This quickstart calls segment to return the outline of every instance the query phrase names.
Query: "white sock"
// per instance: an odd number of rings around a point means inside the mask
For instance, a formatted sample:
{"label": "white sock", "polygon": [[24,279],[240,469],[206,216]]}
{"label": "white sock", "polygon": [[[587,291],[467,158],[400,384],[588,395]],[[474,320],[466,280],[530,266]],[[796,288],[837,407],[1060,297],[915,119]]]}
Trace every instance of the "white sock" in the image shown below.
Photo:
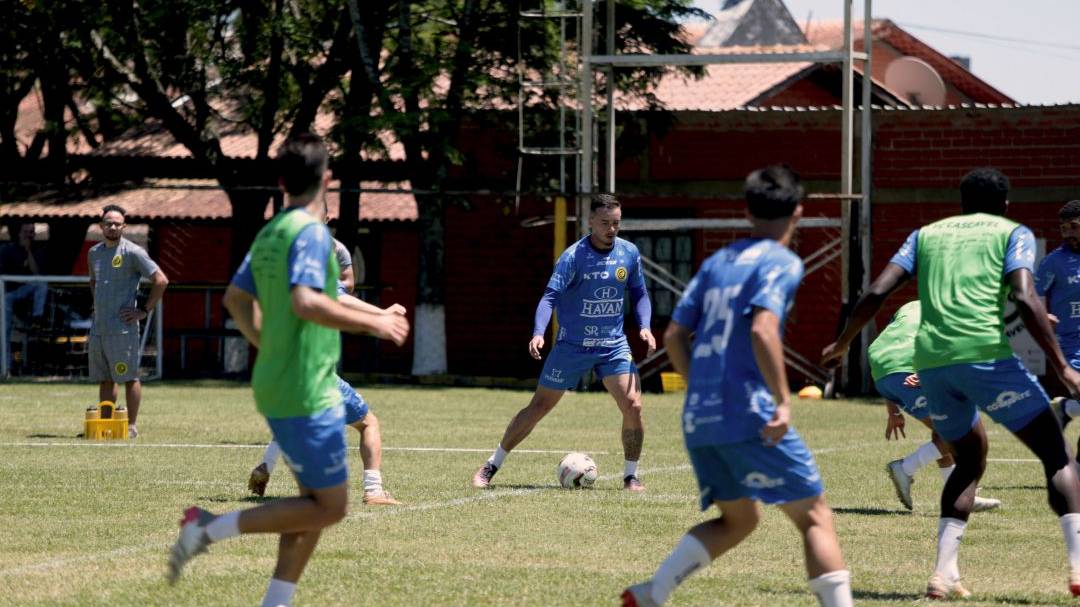
{"label": "white sock", "polygon": [[501,469],[506,456],[507,456],[508,452],[504,450],[500,443],[493,454],[488,460],[488,463],[492,464],[497,468]]}
{"label": "white sock", "polygon": [[1065,400],[1064,405],[1064,410],[1066,414],[1070,417],[1075,417],[1080,416],[1080,402],[1074,399],[1069,398]]}
{"label": "white sock", "polygon": [[658,604],[664,604],[673,590],[694,572],[707,566],[711,563],[711,559],[704,545],[695,537],[689,533],[684,535],[671,554],[661,563],[652,580],[652,598]]}
{"label": "white sock", "polygon": [[935,572],[940,573],[948,582],[953,582],[959,579],[958,558],[959,545],[966,526],[966,522],[953,518],[940,518],[939,523],[939,534]]}
{"label": "white sock", "polygon": [[638,462],[636,461],[624,460],[624,478],[630,476],[636,476],[637,472]]}
{"label": "white sock", "polygon": [[830,572],[809,580],[810,589],[823,607],[853,607],[853,599],[850,584],[850,572],[846,570],[838,570]]}
{"label": "white sock", "polygon": [[290,607],[296,588],[296,584],[272,578],[270,582],[263,600],[260,607]]}
{"label": "white sock", "polygon": [[933,442],[926,442],[918,447],[916,451],[903,458],[902,463],[902,468],[904,472],[910,476],[914,476],[917,470],[941,458],[940,452]]}
{"label": "white sock", "polygon": [[1069,513],[1060,517],[1060,523],[1063,531],[1068,558],[1071,571],[1080,571],[1080,514],[1076,513]]}
{"label": "white sock", "polygon": [[371,470],[365,469],[363,472],[363,491],[366,493],[381,493],[383,490],[380,470]]}
{"label": "white sock", "polygon": [[943,482],[947,482],[949,478],[955,469],[955,464],[950,466],[938,469],[943,479]]}
{"label": "white sock", "polygon": [[233,511],[218,516],[207,525],[206,532],[210,540],[215,542],[240,535],[238,524],[240,511]]}
{"label": "white sock", "polygon": [[268,472],[272,473],[281,453],[281,449],[276,441],[271,441],[267,446],[264,452],[262,463],[266,466]]}

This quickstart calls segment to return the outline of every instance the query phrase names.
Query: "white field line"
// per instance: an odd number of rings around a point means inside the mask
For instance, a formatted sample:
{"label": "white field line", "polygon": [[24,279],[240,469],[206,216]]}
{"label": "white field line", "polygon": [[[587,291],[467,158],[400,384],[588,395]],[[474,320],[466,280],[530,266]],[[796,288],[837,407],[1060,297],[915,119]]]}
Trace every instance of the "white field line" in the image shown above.
{"label": "white field line", "polygon": [[[475,495],[437,502],[432,502],[396,508],[388,508],[375,512],[361,511],[348,516],[346,520],[383,518],[385,517],[465,505],[475,502],[484,501],[516,496],[529,495],[549,490],[562,490],[561,486],[553,484],[543,486],[506,490],[485,490]],[[659,474],[692,469],[688,463],[679,465],[642,470],[642,474]],[[621,472],[617,474],[611,474],[598,477],[597,482],[616,480],[622,480],[623,476]]]}
{"label": "white field line", "polygon": [[988,458],[987,460],[988,462],[1011,463],[1038,463],[1041,461],[1036,458]]}
{"label": "white field line", "polygon": [[[451,508],[476,502],[513,496],[528,495],[551,489],[557,489],[556,485],[520,489],[487,491],[475,495],[437,502],[433,502],[397,508],[388,508],[375,512],[364,511],[352,514],[346,520],[365,520],[431,510]],[[170,545],[162,540],[149,543],[124,547],[104,552],[51,559],[41,562],[0,569],[0,578],[23,575],[81,563],[108,560],[153,549],[166,549]],[[108,443],[4,443],[0,446],[71,446],[94,445],[108,446]],[[817,450],[812,453],[818,455],[859,449],[878,444],[866,443]],[[692,469],[688,463],[674,466],[642,470],[643,475],[682,471]],[[170,445],[174,448],[262,448],[256,445]],[[621,479],[622,473],[599,477],[597,481],[607,481]],[[143,447],[167,445],[144,445]],[[515,452],[529,452],[524,449]]]}
{"label": "white field line", "polygon": [[[21,442],[0,443],[0,448],[7,447],[49,447],[150,448],[189,449],[265,449],[265,445],[247,444],[199,444],[177,443],[128,443],[116,441],[44,442],[25,441]],[[465,453],[492,453],[492,448],[417,447],[403,447],[383,446],[382,451],[421,452],[452,453],[456,452]],[[513,453],[546,454],[564,454],[568,453],[574,449],[557,450],[545,449],[515,449]],[[604,451],[590,451],[591,454],[606,455],[611,453]]]}
{"label": "white field line", "polygon": [[68,557],[55,558],[38,563],[23,565],[0,570],[0,578],[16,576],[50,570],[59,567],[64,567],[89,562],[103,561],[152,549],[166,550],[170,545],[164,540],[140,545],[129,546],[107,551]]}

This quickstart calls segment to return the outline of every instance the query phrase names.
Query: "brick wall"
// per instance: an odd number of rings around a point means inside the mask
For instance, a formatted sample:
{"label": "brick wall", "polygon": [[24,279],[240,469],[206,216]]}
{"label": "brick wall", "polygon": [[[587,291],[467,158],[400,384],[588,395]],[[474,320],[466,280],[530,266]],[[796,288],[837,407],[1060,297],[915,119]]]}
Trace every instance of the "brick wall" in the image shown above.
{"label": "brick wall", "polygon": [[[1006,172],[1013,182],[1011,217],[1028,225],[1052,247],[1057,245],[1055,210],[1068,198],[1080,198],[1080,107],[1074,106],[1035,108],[880,111],[875,117],[872,274],[879,271],[914,227],[959,211],[957,183],[971,167],[994,164]],[[647,157],[620,159],[620,188],[653,192],[628,198],[625,216],[662,216],[675,207],[696,216],[740,216],[742,202],[732,199],[747,172],[768,163],[786,161],[800,172],[810,192],[836,192],[839,188],[839,110],[793,112],[754,111],[680,114],[675,127],[650,145]],[[490,202],[448,213],[447,274],[449,279],[447,320],[451,372],[532,377],[539,370],[523,353],[534,305],[550,272],[551,229],[526,230],[516,226],[521,218]],[[836,260],[805,278],[787,329],[787,339],[801,354],[814,359],[837,330],[841,293],[840,260]],[[730,231],[698,231],[695,241],[696,262],[742,234]],[[805,257],[839,235],[839,229],[803,229],[795,247]],[[841,205],[836,201],[808,202],[806,215],[839,217]],[[883,323],[894,308],[916,295],[912,284],[893,299],[878,321]],[[520,216],[550,214],[548,203],[538,202],[519,211]]]}

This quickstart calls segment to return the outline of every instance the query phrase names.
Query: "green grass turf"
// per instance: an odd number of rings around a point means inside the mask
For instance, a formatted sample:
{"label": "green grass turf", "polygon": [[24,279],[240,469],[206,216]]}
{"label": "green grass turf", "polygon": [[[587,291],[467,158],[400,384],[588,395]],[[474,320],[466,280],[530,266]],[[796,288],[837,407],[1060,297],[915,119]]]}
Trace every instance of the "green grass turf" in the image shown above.
{"label": "green grass turf", "polygon": [[[639,496],[622,492],[618,411],[606,393],[570,394],[520,447],[556,453],[511,453],[492,490],[479,492],[468,486],[472,474],[494,448],[508,420],[530,397],[523,391],[360,387],[384,425],[384,480],[406,507],[365,507],[360,503],[358,453],[351,449],[350,516],[323,536],[295,598],[298,605],[565,605],[614,605],[624,586],[648,577],[688,527],[714,514],[697,511],[697,488],[681,442],[679,395],[645,395],[646,439],[640,474],[649,491]],[[147,384],[138,441],[97,446],[77,438],[84,407],[97,399],[95,386],[8,384],[0,392],[0,605],[255,605],[260,601],[275,559],[276,537],[250,536],[219,543],[189,566],[179,584],[171,588],[164,582],[165,560],[182,509],[195,502],[217,512],[256,505],[246,492],[246,479],[269,435],[246,386],[230,384]],[[886,462],[915,448],[928,434],[909,420],[908,438],[898,443],[884,441],[885,410],[866,401],[801,401],[794,408],[795,423],[818,458],[860,605],[906,605],[918,600],[933,566],[940,478],[934,468],[921,470],[914,487],[915,513],[902,510],[883,471]],[[966,584],[976,594],[967,605],[1072,605],[1066,591],[1067,567],[1059,524],[1047,506],[1041,466],[1001,428],[991,424],[991,459],[1020,461],[991,461],[981,493],[1005,501],[1001,511],[973,516],[959,559]],[[799,537],[778,509],[766,509],[762,524],[749,539],[678,589],[669,605],[816,605],[806,586]],[[592,491],[556,489],[555,467],[562,453],[573,449],[593,453],[603,478]],[[295,489],[285,466],[277,467],[267,495],[288,497]],[[446,451],[398,450],[412,447],[442,448]]]}

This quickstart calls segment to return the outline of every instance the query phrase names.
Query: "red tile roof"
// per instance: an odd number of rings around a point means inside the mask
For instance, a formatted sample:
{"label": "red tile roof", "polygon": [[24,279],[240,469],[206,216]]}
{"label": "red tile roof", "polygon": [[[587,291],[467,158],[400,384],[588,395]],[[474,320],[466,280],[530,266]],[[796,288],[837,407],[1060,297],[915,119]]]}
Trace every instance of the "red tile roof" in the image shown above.
{"label": "red tile roof", "polygon": [[[662,78],[653,91],[667,109],[674,111],[720,111],[746,107],[778,86],[807,74],[815,68],[815,64],[807,62],[773,63],[719,64],[707,66],[705,76],[700,79],[689,78],[680,74],[669,74]],[[792,46],[695,48],[694,54],[737,54],[755,52],[810,52],[826,50],[822,47],[809,45]],[[624,104],[623,109],[638,109],[632,104]]]}
{"label": "red tile roof", "polygon": [[[965,102],[1003,104],[1016,102],[1011,98],[976,76],[962,66],[923,42],[888,19],[873,19],[872,24],[872,35],[875,41],[873,60],[873,69],[875,81],[881,80],[889,63],[898,56],[914,56],[926,61],[938,72],[948,85],[954,88],[966,98],[958,101]],[[811,43],[819,44],[832,49],[840,49],[843,45],[843,21],[819,21],[811,22],[805,34]],[[853,24],[853,36],[857,51],[863,48],[863,24],[859,22]],[[856,69],[861,69],[861,64],[856,61]],[[881,44],[888,45],[889,49],[880,48]]]}
{"label": "red tile roof", "polygon": [[[227,196],[214,180],[187,180],[161,179],[146,182],[152,187],[138,187],[113,193],[95,196],[76,201],[60,201],[46,193],[32,200],[0,204],[0,218],[9,217],[42,218],[61,217],[98,218],[103,205],[118,204],[127,210],[132,221],[183,220],[219,220],[231,217],[231,208]],[[387,184],[375,182],[363,182],[361,188],[382,191],[361,193],[361,221],[415,221],[417,217],[417,205],[408,183]],[[339,206],[338,182],[332,182],[327,198],[330,218],[337,218]],[[272,208],[268,205],[266,216],[270,216]]]}

